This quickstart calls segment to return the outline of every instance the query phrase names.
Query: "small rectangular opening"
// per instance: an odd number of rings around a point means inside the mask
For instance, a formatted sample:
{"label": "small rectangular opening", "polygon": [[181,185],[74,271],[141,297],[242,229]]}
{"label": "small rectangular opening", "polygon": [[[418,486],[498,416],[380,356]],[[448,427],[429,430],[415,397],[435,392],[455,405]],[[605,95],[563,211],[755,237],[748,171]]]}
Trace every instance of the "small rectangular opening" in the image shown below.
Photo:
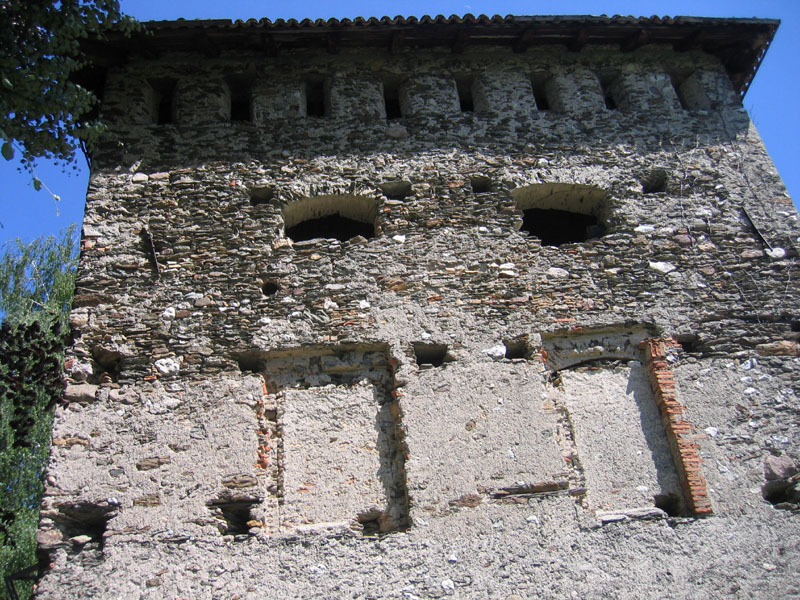
{"label": "small rectangular opening", "polygon": [[616,99],[612,90],[614,82],[614,77],[611,75],[601,75],[599,78],[605,106],[608,110],[618,110],[618,104]]}
{"label": "small rectangular opening", "polygon": [[412,182],[405,180],[398,180],[394,181],[388,181],[383,183],[378,186],[388,199],[402,200],[412,194]]}
{"label": "small rectangular opening", "polygon": [[447,345],[431,343],[415,342],[413,345],[416,361],[419,366],[428,365],[435,367],[442,366],[447,360]]}
{"label": "small rectangular opening", "polygon": [[250,533],[251,528],[259,525],[260,523],[254,519],[251,510],[254,505],[258,504],[258,500],[252,498],[230,499],[215,499],[207,502],[207,505],[217,519],[220,532],[226,535],[246,535]]}
{"label": "small rectangular opening", "polygon": [[325,80],[321,79],[315,79],[313,80],[307,80],[305,85],[306,105],[306,115],[310,117],[325,117],[327,114],[326,89]]}
{"label": "small rectangular opening", "polygon": [[505,359],[528,359],[531,353],[530,345],[526,339],[515,339],[513,340],[504,340],[505,352]]}
{"label": "small rectangular opening", "polygon": [[474,193],[486,193],[491,191],[492,186],[492,182],[491,178],[484,176],[477,175],[470,178],[471,187]]}
{"label": "small rectangular opening", "polygon": [[252,120],[251,114],[252,82],[250,78],[242,77],[232,77],[227,79],[227,82],[230,94],[230,105],[231,109],[230,116],[230,121],[246,122]]}
{"label": "small rectangular opening", "polygon": [[384,81],[383,84],[383,92],[386,116],[388,120],[400,119],[403,116],[401,106],[399,92],[399,85],[395,83]]}
{"label": "small rectangular opening", "polygon": [[702,348],[700,336],[696,334],[679,334],[675,336],[675,340],[679,343],[684,352],[689,353],[697,353],[702,352]]}
{"label": "small rectangular opening", "polygon": [[546,73],[535,73],[531,79],[532,88],[535,102],[538,111],[547,111],[551,109],[551,107],[548,96],[546,84],[549,77]]}
{"label": "small rectangular opening", "polygon": [[670,78],[672,86],[678,99],[681,106],[684,110],[689,110],[690,107],[684,94],[682,90],[682,86],[686,78],[678,74],[674,73],[670,73]]}
{"label": "small rectangular opening", "polygon": [[162,78],[160,79],[152,79],[149,82],[153,91],[153,119],[156,124],[167,124],[175,122],[175,98],[176,80],[168,78]]}
{"label": "small rectangular opening", "polygon": [[456,84],[459,100],[460,110],[463,112],[474,112],[474,103],[472,91],[473,79],[471,75],[456,76]]}

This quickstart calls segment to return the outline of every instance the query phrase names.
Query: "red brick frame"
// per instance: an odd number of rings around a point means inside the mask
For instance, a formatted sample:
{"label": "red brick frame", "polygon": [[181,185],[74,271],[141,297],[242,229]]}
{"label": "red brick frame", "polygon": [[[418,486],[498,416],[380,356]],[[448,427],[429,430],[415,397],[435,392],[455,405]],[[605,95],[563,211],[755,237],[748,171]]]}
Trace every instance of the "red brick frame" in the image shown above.
{"label": "red brick frame", "polygon": [[671,347],[681,347],[673,338],[649,338],[641,342],[640,347],[645,353],[647,369],[652,390],[659,409],[675,465],[683,490],[687,506],[695,516],[707,516],[713,513],[709,498],[705,479],[701,469],[702,460],[699,451],[699,446],[694,440],[691,423],[683,416],[685,408],[677,399],[674,376],[667,362],[667,350]]}

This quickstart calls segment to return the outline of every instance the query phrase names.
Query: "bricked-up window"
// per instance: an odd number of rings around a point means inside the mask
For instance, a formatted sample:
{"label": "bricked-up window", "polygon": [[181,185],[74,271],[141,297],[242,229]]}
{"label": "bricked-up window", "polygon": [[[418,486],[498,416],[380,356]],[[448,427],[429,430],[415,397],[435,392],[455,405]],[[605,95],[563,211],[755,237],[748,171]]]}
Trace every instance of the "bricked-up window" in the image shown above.
{"label": "bricked-up window", "polygon": [[153,122],[160,125],[172,123],[175,121],[176,105],[176,80],[171,78],[161,78],[148,80],[152,91],[151,111]]}
{"label": "bricked-up window", "polygon": [[329,98],[328,87],[325,80],[321,79],[311,79],[305,81],[305,87],[306,115],[310,117],[324,117],[328,115],[329,111]]}
{"label": "bricked-up window", "polygon": [[342,194],[338,195],[325,195],[306,198],[289,203],[283,208],[283,214],[286,236],[295,242],[317,239],[336,239],[340,241],[347,241],[358,235],[368,239],[376,235],[377,206],[375,199],[362,196]]}
{"label": "bricked-up window", "polygon": [[473,112],[475,108],[474,105],[473,92],[472,90],[474,79],[472,75],[460,75],[455,78],[460,108],[461,112]]}
{"label": "bricked-up window", "polygon": [[604,223],[607,211],[606,192],[595,186],[576,184],[548,183],[521,187],[511,192],[517,207],[523,214],[522,230],[540,239],[542,244],[548,246],[560,246],[561,244],[581,242],[604,235],[605,231]]}
{"label": "bricked-up window", "polygon": [[244,76],[233,76],[226,79],[230,96],[230,121],[248,122],[252,120],[252,79]]}

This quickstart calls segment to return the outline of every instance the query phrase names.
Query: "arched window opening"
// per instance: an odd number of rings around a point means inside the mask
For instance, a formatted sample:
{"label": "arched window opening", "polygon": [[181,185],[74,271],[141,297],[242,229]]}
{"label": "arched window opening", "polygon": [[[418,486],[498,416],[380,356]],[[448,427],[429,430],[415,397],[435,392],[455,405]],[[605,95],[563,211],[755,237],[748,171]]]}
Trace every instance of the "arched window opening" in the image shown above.
{"label": "arched window opening", "polygon": [[531,235],[539,238],[543,246],[559,246],[566,243],[576,243],[603,236],[605,232],[606,192],[598,187],[578,184],[547,183],[522,187],[511,192],[516,202],[517,209],[523,212],[523,223],[521,229]]}
{"label": "arched window opening", "polygon": [[376,225],[377,207],[374,199],[361,196],[341,194],[343,195],[328,195],[305,198],[287,205],[283,210],[286,237],[295,242],[317,239],[336,239],[343,242],[359,236],[369,239],[376,235]]}

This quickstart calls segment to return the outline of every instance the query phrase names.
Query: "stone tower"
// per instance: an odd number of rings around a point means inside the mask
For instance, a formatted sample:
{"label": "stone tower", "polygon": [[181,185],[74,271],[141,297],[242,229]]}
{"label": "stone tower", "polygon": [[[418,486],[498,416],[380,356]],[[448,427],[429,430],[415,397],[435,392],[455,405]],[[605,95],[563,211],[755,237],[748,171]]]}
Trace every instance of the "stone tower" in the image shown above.
{"label": "stone tower", "polygon": [[182,21],[149,23],[152,34],[88,45],[97,63],[81,80],[99,90],[111,135],[93,153],[67,367],[70,384],[58,413],[39,540],[46,571],[38,586],[38,598],[247,599],[302,597],[405,598],[786,597],[800,593],[797,470],[800,431],[798,215],[740,102],[779,24],[754,18],[469,17],[326,21]]}

